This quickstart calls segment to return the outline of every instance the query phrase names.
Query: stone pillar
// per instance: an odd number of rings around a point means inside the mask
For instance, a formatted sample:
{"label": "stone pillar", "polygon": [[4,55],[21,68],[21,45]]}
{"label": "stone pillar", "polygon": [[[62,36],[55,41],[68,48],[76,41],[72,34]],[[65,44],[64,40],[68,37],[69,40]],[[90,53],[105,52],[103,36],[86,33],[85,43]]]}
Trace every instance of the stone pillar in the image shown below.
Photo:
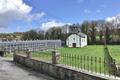
{"label": "stone pillar", "polygon": [[28,56],[26,56],[29,60],[31,57],[31,52],[28,48],[26,51],[26,55]]}
{"label": "stone pillar", "polygon": [[117,71],[118,69],[117,74],[119,77],[120,75],[120,67],[118,65]]}
{"label": "stone pillar", "polygon": [[14,48],[13,47],[14,52],[13,50],[13,61],[17,60],[16,59],[16,53],[17,55],[16,50],[18,49]]}
{"label": "stone pillar", "polygon": [[56,51],[52,51],[52,64],[58,64],[60,57],[60,53],[59,53]]}
{"label": "stone pillar", "polygon": [[6,54],[6,48],[4,48],[3,55],[4,58]]}
{"label": "stone pillar", "polygon": [[14,49],[13,55],[16,55],[16,48],[12,48]]}
{"label": "stone pillar", "polygon": [[120,64],[115,61],[115,60],[114,58],[114,62],[117,69],[117,72],[115,76],[116,76],[116,75],[120,77]]}

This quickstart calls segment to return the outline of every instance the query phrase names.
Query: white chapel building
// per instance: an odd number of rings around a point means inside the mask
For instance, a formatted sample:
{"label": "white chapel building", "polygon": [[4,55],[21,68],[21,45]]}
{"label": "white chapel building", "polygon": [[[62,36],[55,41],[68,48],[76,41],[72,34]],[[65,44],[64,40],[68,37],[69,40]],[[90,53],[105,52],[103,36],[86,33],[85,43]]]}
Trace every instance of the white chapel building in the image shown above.
{"label": "white chapel building", "polygon": [[82,47],[87,46],[87,35],[83,33],[79,33],[77,34],[73,34],[69,36],[66,40],[66,45],[69,47],[75,47],[73,48],[78,47]]}

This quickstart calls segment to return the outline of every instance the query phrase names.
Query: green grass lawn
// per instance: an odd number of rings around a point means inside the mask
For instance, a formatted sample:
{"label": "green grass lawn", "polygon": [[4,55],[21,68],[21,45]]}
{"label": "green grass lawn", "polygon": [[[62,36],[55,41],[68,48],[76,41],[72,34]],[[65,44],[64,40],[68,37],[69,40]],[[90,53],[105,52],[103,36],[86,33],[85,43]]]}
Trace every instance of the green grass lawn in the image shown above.
{"label": "green grass lawn", "polygon": [[[70,55],[83,56],[96,57],[100,58],[104,58],[104,47],[101,45],[94,45],[96,46],[91,45],[93,46],[88,46],[81,48],[61,48],[57,51],[59,51],[61,55],[66,55],[64,54]],[[50,51],[46,51],[48,52],[36,52],[32,53],[32,57],[41,57],[39,58],[44,57],[42,58],[46,57],[50,57],[52,55]]]}
{"label": "green grass lawn", "polygon": [[[81,48],[61,48],[60,51],[61,54],[67,54],[65,53],[70,54],[79,55],[83,56],[87,56],[100,57],[103,59],[104,57],[104,46],[102,45],[90,45],[92,46],[88,46]],[[118,62],[120,62],[120,45],[108,45],[108,47],[110,54],[113,58],[114,59]]]}
{"label": "green grass lawn", "polygon": [[119,63],[120,63],[120,45],[108,45],[108,47],[110,54],[113,58],[114,59]]}
{"label": "green grass lawn", "polygon": [[47,51],[45,52],[33,52],[31,55],[33,59],[44,60],[51,61],[52,59],[52,52],[51,51]]}
{"label": "green grass lawn", "polygon": [[[102,66],[105,66],[103,65],[104,53],[104,46],[100,45],[94,45],[96,46],[91,45],[93,46],[88,46],[81,48],[67,48],[63,47],[65,48],[60,48],[58,51],[60,52],[61,56],[59,63],[75,67],[79,67],[80,68],[94,71],[98,72],[100,69],[101,66],[101,73],[102,72],[104,71],[104,67],[103,69]],[[52,53],[49,51],[45,52],[36,52],[32,53],[32,58],[35,59],[40,60],[44,60],[51,61],[52,59]],[[91,57],[93,57],[93,60],[91,64],[90,60],[91,62]],[[97,58],[97,62],[94,61],[95,57]],[[99,63],[99,58],[101,58],[101,63]],[[81,63],[80,58],[82,55],[82,61]],[[86,56],[85,60],[84,61],[84,56]],[[89,60],[87,60],[87,57],[89,57]],[[79,57],[79,59],[75,59],[77,58]],[[73,58],[70,57],[72,56]],[[67,59],[66,57],[67,55]]]}
{"label": "green grass lawn", "polygon": [[[95,71],[99,72],[101,66],[101,72],[105,72],[103,71],[107,68],[102,67],[105,65],[103,64],[104,58],[104,46],[102,45],[91,45],[81,48],[65,48],[67,47],[61,48],[58,50],[61,54],[61,60],[59,62],[63,64],[66,64],[70,66],[80,67],[81,69],[81,67],[84,68],[85,66],[85,69],[90,69],[88,70],[94,69],[91,71]],[[51,52],[47,51],[48,52],[36,52],[32,54],[32,57],[35,59],[40,59],[49,60],[49,61],[53,58],[50,56],[52,56]],[[119,57],[120,57],[119,53],[120,51],[120,46],[116,45],[115,46],[111,45],[108,46],[108,47],[112,57],[115,59],[117,60],[115,61],[120,61]],[[78,57],[78,56],[81,57],[82,55],[82,60],[85,55],[87,59],[87,56],[89,56],[89,60],[85,59],[85,60],[81,65],[80,59],[74,59]],[[95,60],[95,57],[97,57],[97,62],[93,61],[92,64],[92,66],[90,61],[92,56]],[[68,58],[62,57],[66,55],[67,55]],[[69,57],[71,56],[75,57],[73,59]],[[99,59],[101,58],[101,63],[99,63]],[[96,68],[98,69],[95,69]]]}
{"label": "green grass lawn", "polygon": [[8,53],[4,56],[7,57],[13,57],[13,54]]}
{"label": "green grass lawn", "polygon": [[[100,45],[90,45],[92,46],[88,46],[81,48],[62,48],[59,50],[62,56],[63,55],[67,54],[69,57],[69,55],[75,57],[73,59],[71,58],[67,59],[66,57],[66,60],[64,56],[63,60],[62,58],[60,62],[63,64],[66,64],[72,66],[78,67],[84,69],[90,70],[98,72],[104,72],[104,69],[106,68],[101,67],[105,65],[103,64],[104,56],[104,46]],[[97,62],[95,62],[95,56],[97,58]],[[93,57],[92,64],[91,61],[91,57]],[[99,63],[99,59],[101,58],[101,63]],[[81,60],[81,55],[82,57],[82,63]],[[78,59],[75,58],[79,57],[78,58]],[[84,58],[85,55],[85,60]],[[86,58],[89,57],[88,59]]]}
{"label": "green grass lawn", "polygon": [[[60,59],[59,63],[66,64],[70,66],[72,66],[79,67],[85,69],[83,68],[90,70],[98,72],[105,72],[103,71],[108,69],[106,67],[105,69],[103,62],[104,64],[103,60],[104,62],[104,46],[102,45],[88,45],[88,46],[81,48],[68,48],[64,47],[57,50],[59,51],[61,55],[61,59]],[[35,52],[31,54],[33,55],[31,55],[33,59],[41,60],[45,60],[50,61],[52,60],[52,53],[51,51],[48,51],[44,52]],[[120,62],[120,45],[108,45],[108,48],[112,57],[115,59],[116,59],[117,62]],[[80,59],[81,55],[83,60],[84,58],[84,56],[86,56],[85,61],[81,63]],[[94,58],[92,64],[91,61],[91,57],[93,57]],[[97,57],[97,62],[94,61],[95,57]],[[89,58],[87,61],[87,57],[89,56]],[[99,62],[99,59],[101,59],[101,62]],[[67,55],[68,58],[64,57]],[[73,57],[75,58],[71,58],[71,56]],[[79,59],[75,59],[77,58],[79,57]]]}
{"label": "green grass lawn", "polygon": [[67,54],[65,53],[69,54],[78,55],[84,56],[88,56],[99,57],[103,58],[104,54],[104,47],[101,45],[91,45],[93,46],[88,46],[81,48],[62,48],[59,50],[61,54]]}
{"label": "green grass lawn", "polygon": [[[67,47],[61,48],[58,50],[61,54],[62,55],[66,54],[71,55],[87,56],[99,57],[104,58],[104,46],[102,45],[91,45],[81,48],[65,48]],[[108,48],[111,55],[114,59],[117,59],[115,60],[120,62],[120,45],[108,45]],[[49,51],[45,51],[47,52],[36,52],[32,53],[32,56],[35,57],[40,57],[44,56],[48,57],[46,56],[51,56],[51,52]],[[10,54],[5,55],[8,57],[12,57],[12,55]],[[23,55],[25,55],[24,52]]]}

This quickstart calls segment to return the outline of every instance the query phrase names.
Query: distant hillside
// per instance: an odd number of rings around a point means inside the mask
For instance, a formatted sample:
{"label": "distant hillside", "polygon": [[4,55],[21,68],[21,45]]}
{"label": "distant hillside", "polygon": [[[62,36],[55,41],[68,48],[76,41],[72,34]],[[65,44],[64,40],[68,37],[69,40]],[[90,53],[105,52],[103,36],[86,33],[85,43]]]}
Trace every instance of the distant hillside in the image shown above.
{"label": "distant hillside", "polygon": [[0,40],[3,41],[8,41],[6,40],[10,41],[15,40],[20,40],[23,34],[23,32],[15,32],[13,33],[0,33]]}

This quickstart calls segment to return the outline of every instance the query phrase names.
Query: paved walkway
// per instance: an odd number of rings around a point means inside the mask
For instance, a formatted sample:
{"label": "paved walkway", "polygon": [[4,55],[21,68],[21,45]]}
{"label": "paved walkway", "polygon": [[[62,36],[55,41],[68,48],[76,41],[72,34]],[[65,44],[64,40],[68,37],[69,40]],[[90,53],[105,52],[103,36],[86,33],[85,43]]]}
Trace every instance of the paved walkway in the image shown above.
{"label": "paved walkway", "polygon": [[29,69],[30,70],[27,69],[26,71],[26,69],[14,64],[12,61],[13,60],[10,60],[3,58],[0,57],[0,80],[56,80],[54,79],[49,77],[41,74],[33,71]]}

